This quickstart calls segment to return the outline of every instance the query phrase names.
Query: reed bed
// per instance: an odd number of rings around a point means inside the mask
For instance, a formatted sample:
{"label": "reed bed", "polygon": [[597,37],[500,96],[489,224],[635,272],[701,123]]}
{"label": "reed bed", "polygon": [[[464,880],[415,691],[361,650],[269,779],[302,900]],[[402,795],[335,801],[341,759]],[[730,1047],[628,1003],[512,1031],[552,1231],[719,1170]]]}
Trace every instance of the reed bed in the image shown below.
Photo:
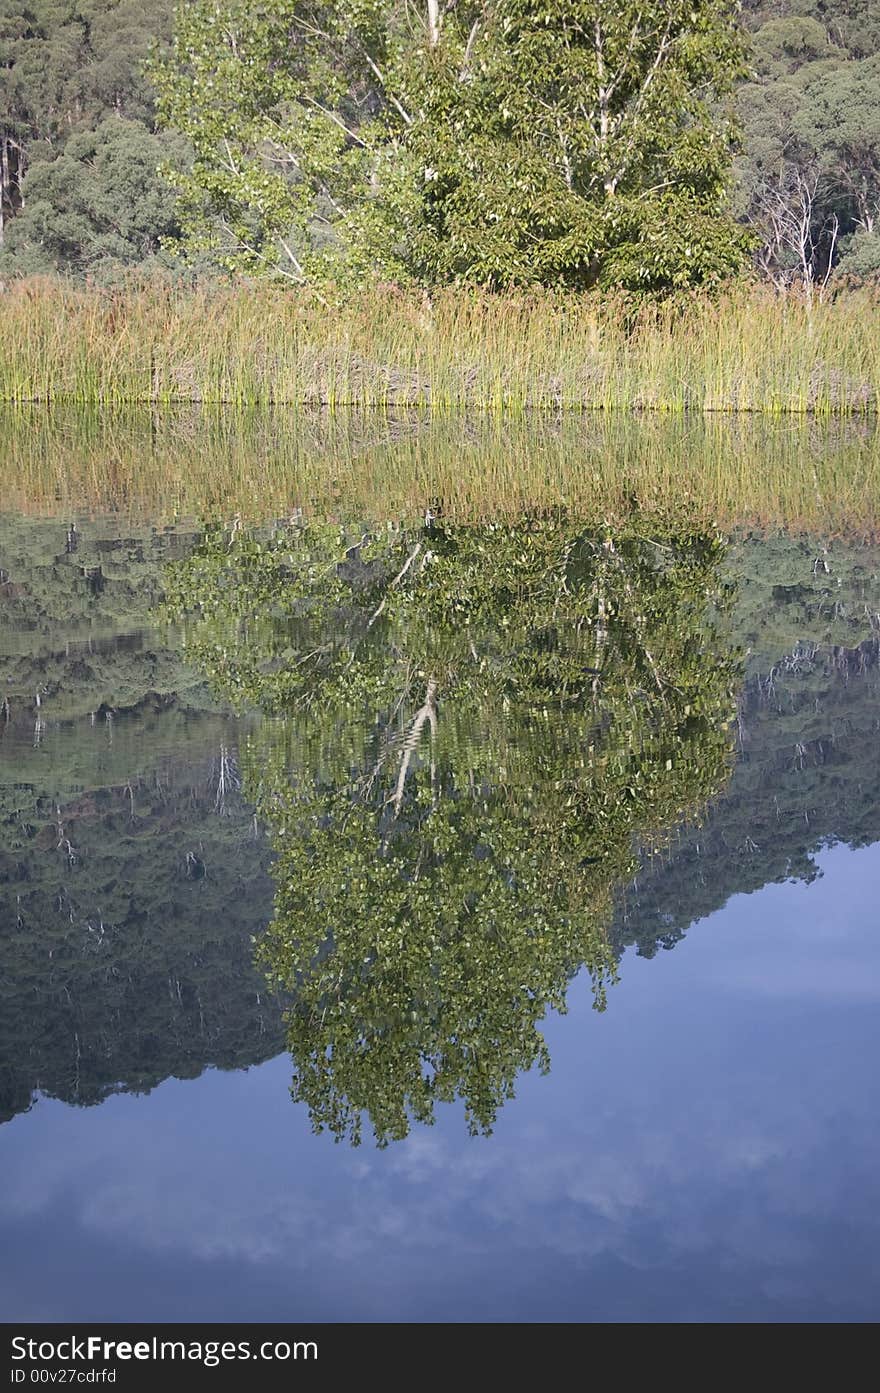
{"label": "reed bed", "polygon": [[194,403],[255,408],[276,405],[514,412],[576,410],[797,414],[874,414],[880,400],[880,296],[865,289],[813,304],[745,286],[720,299],[696,298],[641,310],[600,296],[495,295],[455,289],[426,297],[391,287],[366,291],[327,305],[312,295],[257,285],[191,290],[158,283],[112,291],[78,288],[57,280],[35,279],[12,284],[0,293],[0,401],[118,405]]}
{"label": "reed bed", "polygon": [[65,518],[110,511],[158,524],[236,515],[255,523],[302,513],[344,520],[418,518],[429,505],[456,520],[508,517],[535,510],[564,508],[597,519],[626,515],[635,504],[695,517],[728,531],[751,526],[872,540],[880,537],[880,426],[873,420],[804,417],[702,416],[549,413],[525,416],[287,410],[136,409],[112,410],[32,406],[0,407],[0,509]]}

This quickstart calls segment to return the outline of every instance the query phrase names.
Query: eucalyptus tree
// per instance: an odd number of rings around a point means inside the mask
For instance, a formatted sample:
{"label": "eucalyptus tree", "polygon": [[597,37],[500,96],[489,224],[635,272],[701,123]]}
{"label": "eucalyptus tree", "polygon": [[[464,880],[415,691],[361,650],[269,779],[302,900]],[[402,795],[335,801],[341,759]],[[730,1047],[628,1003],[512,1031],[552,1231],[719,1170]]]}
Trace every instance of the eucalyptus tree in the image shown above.
{"label": "eucalyptus tree", "polygon": [[842,274],[870,275],[880,267],[880,238],[875,227],[880,206],[880,121],[878,51],[880,44],[880,8],[871,0],[796,0],[770,5],[759,0],[746,6],[746,17],[754,28],[751,79],[739,89],[738,106],[743,132],[736,202],[741,217],[755,229],[758,265],[777,287],[800,286],[809,291],[827,281],[838,266]]}
{"label": "eucalyptus tree", "polygon": [[159,164],[175,150],[185,159],[181,140],[155,135],[138,122],[112,117],[87,130],[72,135],[55,157],[34,161],[21,185],[26,201],[8,226],[0,260],[0,269],[23,273],[74,272],[102,281],[115,276],[125,267],[151,268],[170,261],[163,252],[163,242],[177,233],[174,197],[158,173]]}
{"label": "eucalyptus tree", "polygon": [[845,63],[805,83],[802,100],[795,118],[795,131],[815,152],[819,175],[824,185],[827,201],[837,208],[853,229],[870,235],[877,231],[880,220],[880,54],[869,58]]}
{"label": "eucalyptus tree", "polygon": [[718,572],[723,546],[716,536],[638,517],[622,528],[590,527],[562,516],[492,524],[379,529],[296,524],[263,538],[217,531],[169,579],[170,612],[184,620],[188,655],[239,705],[260,705],[267,717],[243,759],[245,789],[268,822],[275,850],[275,916],[256,950],[272,986],[294,994],[286,1026],[294,1067],[293,1097],[307,1104],[315,1127],[359,1142],[366,1117],[381,1145],[406,1135],[413,1120],[430,1122],[436,1102],[462,1099],[471,1131],[489,1131],[520,1070],[550,1065],[539,1023],[550,1009],[564,1011],[570,980],[585,966],[600,1009],[616,966],[606,935],[615,886],[632,873],[635,840],[651,838],[715,792],[728,776],[735,667],[708,614],[725,596]]}
{"label": "eucalyptus tree", "polygon": [[177,11],[173,55],[155,69],[163,121],[187,134],[197,153],[192,170],[177,175],[186,250],[211,254],[228,268],[282,275],[299,284],[329,274],[375,274],[431,284],[463,279],[487,284],[622,285],[650,291],[717,281],[740,267],[747,239],[722,208],[733,133],[721,102],[741,69],[743,50],[734,5],[726,0],[508,0],[413,4],[358,0],[198,0]]}
{"label": "eucalyptus tree", "polygon": [[[153,93],[144,68],[150,48],[169,37],[172,0],[0,0],[0,249],[4,248],[2,272],[40,269],[79,270],[81,257],[95,262],[102,254],[94,245],[105,231],[81,220],[80,205],[95,192],[99,177],[83,155],[82,138],[93,134],[97,151],[126,142],[139,173],[134,186],[124,192],[151,207],[162,204],[148,238],[136,242],[139,257],[150,254],[150,244],[168,231],[173,215],[171,191],[158,180]],[[99,159],[108,182],[98,191],[101,202],[113,203],[120,170],[111,173]],[[13,232],[32,201],[40,204],[40,215]],[[105,123],[109,120],[122,120],[126,134],[115,141]],[[69,140],[81,141],[72,165],[62,161]],[[77,237],[72,256],[60,255],[59,245]],[[127,220],[144,219],[144,211],[128,207]],[[165,159],[179,156],[179,142],[165,150]]]}

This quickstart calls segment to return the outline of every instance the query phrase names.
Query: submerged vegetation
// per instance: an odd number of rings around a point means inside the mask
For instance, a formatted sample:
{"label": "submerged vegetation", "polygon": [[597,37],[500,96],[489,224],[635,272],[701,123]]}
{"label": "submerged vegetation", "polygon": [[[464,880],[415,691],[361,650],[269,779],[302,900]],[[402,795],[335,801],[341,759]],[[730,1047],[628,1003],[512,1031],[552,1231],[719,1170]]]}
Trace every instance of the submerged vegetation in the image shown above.
{"label": "submerged vegetation", "polygon": [[484,291],[446,290],[430,297],[389,287],[353,293],[330,305],[310,291],[288,292],[272,286],[206,291],[153,286],[101,294],[45,281],[14,284],[0,298],[0,399],[8,402],[270,404],[348,405],[517,412],[577,409],[844,414],[874,414],[880,395],[880,299],[869,290],[820,303],[745,288],[720,298],[635,307],[625,301],[534,292],[498,296]]}

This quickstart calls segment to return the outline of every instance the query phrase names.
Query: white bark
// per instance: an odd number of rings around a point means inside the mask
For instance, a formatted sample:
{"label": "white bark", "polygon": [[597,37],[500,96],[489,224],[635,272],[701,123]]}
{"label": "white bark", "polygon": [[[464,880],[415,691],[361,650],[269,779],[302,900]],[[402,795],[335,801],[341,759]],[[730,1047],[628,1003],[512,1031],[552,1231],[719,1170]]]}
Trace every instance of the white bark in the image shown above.
{"label": "white bark", "polygon": [[429,41],[432,47],[437,45],[440,37],[441,19],[439,0],[427,0],[427,16]]}
{"label": "white bark", "polygon": [[[437,682],[433,678],[428,681],[423,705],[416,714],[404,741],[402,759],[394,794],[392,799],[395,820],[399,814],[402,805],[407,775],[413,754],[420,741],[422,731],[426,723],[430,726],[432,746],[436,735],[437,724],[436,709]],[[432,786],[434,782],[434,767],[432,758]]]}
{"label": "white bark", "polygon": [[[765,221],[767,235],[758,257],[758,264],[780,291],[798,282],[808,299],[812,294],[817,280],[816,258],[821,237],[827,229],[825,224],[817,231],[815,220],[815,205],[818,186],[817,171],[804,171],[793,165],[783,170],[778,183],[766,186],[759,191],[757,201],[759,210]],[[796,265],[791,270],[782,263],[788,257],[794,258]],[[835,226],[832,230],[832,252],[837,230]]]}
{"label": "white bark", "polygon": [[5,205],[7,198],[7,190],[9,183],[8,137],[4,131],[0,135],[0,247],[3,243],[5,224]]}
{"label": "white bark", "polygon": [[[422,550],[422,544],[418,542],[416,546],[407,558],[402,568],[390,583],[388,590],[393,589],[403,578]],[[387,601],[387,594],[369,619],[367,627],[370,630],[383,612]]]}

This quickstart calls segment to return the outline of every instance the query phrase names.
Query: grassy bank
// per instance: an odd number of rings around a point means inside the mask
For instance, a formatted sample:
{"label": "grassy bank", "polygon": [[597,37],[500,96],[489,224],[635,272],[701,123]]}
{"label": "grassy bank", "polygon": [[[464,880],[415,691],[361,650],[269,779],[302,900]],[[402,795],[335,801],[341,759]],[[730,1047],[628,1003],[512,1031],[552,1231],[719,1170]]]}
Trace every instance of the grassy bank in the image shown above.
{"label": "grassy bank", "polygon": [[394,290],[365,292],[332,307],[304,294],[261,286],[197,292],[153,287],[114,292],[75,289],[59,282],[38,280],[10,285],[0,296],[0,399],[8,402],[274,404],[517,411],[567,408],[578,409],[793,413],[874,413],[880,400],[880,297],[862,291],[812,306],[760,290],[741,290],[717,302],[697,299],[683,307],[644,310],[634,322],[621,305],[590,296],[561,303],[549,297],[499,296],[449,290],[428,299]]}
{"label": "grassy bank", "polygon": [[432,500],[440,500],[447,516],[460,520],[518,515],[524,511],[562,507],[596,518],[626,515],[633,503],[690,513],[727,530],[750,525],[865,538],[880,536],[880,429],[875,421],[790,417],[546,413],[535,416],[287,410],[248,411],[181,408],[115,410],[35,406],[0,407],[0,509],[64,518],[110,509],[134,519],[159,521],[239,514],[246,522],[288,516],[296,510],[347,519],[419,517]]}

